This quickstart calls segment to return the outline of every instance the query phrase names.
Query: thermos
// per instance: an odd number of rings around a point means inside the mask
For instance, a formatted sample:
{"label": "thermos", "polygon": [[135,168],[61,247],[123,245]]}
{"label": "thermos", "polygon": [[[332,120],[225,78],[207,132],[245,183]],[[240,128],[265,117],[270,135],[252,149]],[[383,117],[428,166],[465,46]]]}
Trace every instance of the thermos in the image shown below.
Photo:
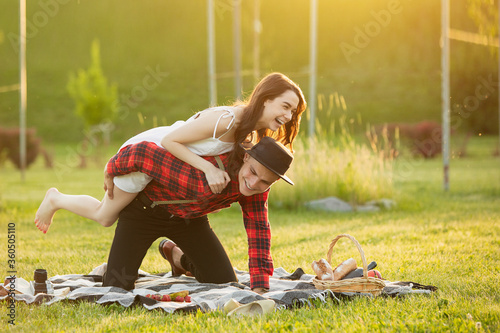
{"label": "thermos", "polygon": [[47,293],[47,282],[46,284],[47,278],[47,271],[44,269],[36,269],[34,273],[34,289],[35,295],[39,293]]}

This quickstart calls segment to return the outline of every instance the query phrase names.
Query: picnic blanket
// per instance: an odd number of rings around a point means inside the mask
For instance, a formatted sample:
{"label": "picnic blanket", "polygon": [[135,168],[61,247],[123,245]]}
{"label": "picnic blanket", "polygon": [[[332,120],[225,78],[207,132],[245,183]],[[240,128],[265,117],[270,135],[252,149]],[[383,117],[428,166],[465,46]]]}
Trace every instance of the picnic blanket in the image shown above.
{"label": "picnic blanket", "polygon": [[[313,275],[307,274],[300,268],[291,273],[280,267],[274,270],[274,274],[270,279],[270,291],[262,295],[257,294],[250,289],[250,276],[248,272],[235,269],[239,282],[221,284],[199,283],[195,278],[186,276],[172,277],[171,272],[159,274],[150,274],[141,270],[134,289],[130,291],[115,287],[102,287],[102,276],[106,268],[106,264],[102,264],[88,274],[74,274],[53,276],[49,279],[54,289],[53,293],[34,294],[29,282],[20,278],[16,278],[16,292],[14,296],[15,301],[22,301],[28,304],[42,304],[49,305],[62,301],[86,301],[104,305],[117,304],[126,307],[141,305],[149,310],[160,309],[169,313],[198,311],[207,312],[221,310],[231,298],[242,304],[247,304],[258,300],[270,299],[274,301],[276,310],[312,305],[316,301],[324,303],[330,300],[338,303],[342,299],[357,297],[374,297],[370,294],[362,293],[335,293],[329,290],[317,290],[312,283]],[[411,282],[392,282],[387,281],[381,296],[402,296],[415,293],[424,294],[429,294],[438,288],[431,286],[426,286]],[[189,291],[191,302],[161,302],[145,296],[149,294],[169,294],[185,290]],[[10,296],[4,294],[9,286],[2,286],[4,296],[0,296],[0,300],[4,300]]]}

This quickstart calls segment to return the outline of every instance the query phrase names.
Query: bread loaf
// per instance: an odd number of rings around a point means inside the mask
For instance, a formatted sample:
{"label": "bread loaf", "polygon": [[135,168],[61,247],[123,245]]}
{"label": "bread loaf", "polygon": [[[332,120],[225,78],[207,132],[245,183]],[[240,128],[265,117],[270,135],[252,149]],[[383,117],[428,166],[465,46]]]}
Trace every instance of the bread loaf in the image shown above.
{"label": "bread loaf", "polygon": [[318,261],[313,261],[312,266],[312,267],[318,278],[318,279],[323,280],[333,280],[334,276],[333,271],[330,265],[327,261],[326,259],[321,259]]}
{"label": "bread loaf", "polygon": [[351,258],[346,260],[336,267],[333,271],[333,280],[335,281],[340,280],[349,273],[357,268],[357,263],[355,259]]}

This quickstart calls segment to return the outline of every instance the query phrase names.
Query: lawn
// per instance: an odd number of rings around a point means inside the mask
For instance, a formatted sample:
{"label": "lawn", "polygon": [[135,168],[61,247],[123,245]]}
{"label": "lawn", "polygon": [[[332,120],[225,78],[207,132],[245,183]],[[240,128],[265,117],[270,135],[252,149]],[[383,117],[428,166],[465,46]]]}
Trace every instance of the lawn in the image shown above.
{"label": "lawn", "polygon": [[[430,296],[414,295],[398,299],[359,299],[282,311],[256,318],[228,318],[222,313],[169,314],[137,308],[126,309],[119,306],[102,306],[86,303],[57,303],[51,306],[30,306],[16,303],[16,327],[7,324],[6,309],[2,306],[0,330],[58,332],[68,331],[83,332],[132,331],[155,332],[171,331],[266,332],[392,331],[441,332],[500,331],[500,288],[498,284],[500,269],[500,159],[491,156],[496,138],[475,138],[470,144],[468,157],[450,161],[450,191],[442,190],[442,163],[440,159],[395,161],[395,196],[398,206],[392,210],[373,213],[329,213],[313,212],[298,208],[293,211],[274,209],[269,213],[273,229],[273,255],[276,266],[291,271],[299,267],[312,274],[311,262],[325,256],[331,239],[341,233],[351,234],[361,243],[368,261],[375,260],[382,275],[389,280],[403,280],[435,285],[440,289]],[[45,169],[41,160],[28,170],[24,183],[19,174],[8,162],[0,168],[0,238],[7,249],[8,223],[15,223],[17,276],[31,281],[35,268],[45,268],[50,275],[89,272],[96,266],[106,261],[115,228],[105,228],[66,212],[58,212],[47,235],[39,232],[33,224],[34,214],[47,188],[54,186],[67,193],[102,196],[102,161],[87,169],[77,169],[69,156],[57,155],[58,169]],[[235,267],[247,269],[247,259],[245,234],[239,210],[232,208],[210,217],[213,227],[229,253]],[[169,271],[168,267],[157,251],[158,240],[151,248],[141,268],[152,273]],[[348,240],[342,240],[335,246],[334,261],[352,257],[359,258],[357,251]],[[2,273],[7,276],[7,251],[0,251]],[[60,146],[58,152],[68,151],[67,147]]]}

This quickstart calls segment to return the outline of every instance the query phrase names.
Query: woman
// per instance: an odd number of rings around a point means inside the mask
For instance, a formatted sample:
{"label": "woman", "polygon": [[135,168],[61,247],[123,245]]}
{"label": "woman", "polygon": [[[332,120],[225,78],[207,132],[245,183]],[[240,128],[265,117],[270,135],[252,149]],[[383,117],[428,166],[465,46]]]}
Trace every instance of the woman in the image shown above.
{"label": "woman", "polygon": [[[234,176],[241,166],[244,150],[240,145],[248,140],[258,142],[263,136],[269,136],[291,148],[299,129],[301,115],[307,106],[302,91],[292,80],[280,73],[271,73],[258,82],[247,102],[239,102],[232,106],[211,108],[202,111],[185,121],[176,122],[172,126],[158,127],[142,133],[128,140],[121,148],[133,143],[144,141],[151,141],[162,146],[179,159],[204,172],[212,193],[221,193],[230,180],[230,175]],[[134,173],[126,176],[115,177],[114,181],[116,186],[112,192],[107,192],[102,201],[86,195],[66,195],[53,188],[49,189],[36,214],[35,224],[39,230],[46,233],[57,210],[66,209],[83,217],[91,219],[106,227],[113,225],[117,219],[119,212],[128,205],[149,182],[152,178],[140,173]],[[199,156],[214,156],[231,151],[228,172],[220,170]]]}

